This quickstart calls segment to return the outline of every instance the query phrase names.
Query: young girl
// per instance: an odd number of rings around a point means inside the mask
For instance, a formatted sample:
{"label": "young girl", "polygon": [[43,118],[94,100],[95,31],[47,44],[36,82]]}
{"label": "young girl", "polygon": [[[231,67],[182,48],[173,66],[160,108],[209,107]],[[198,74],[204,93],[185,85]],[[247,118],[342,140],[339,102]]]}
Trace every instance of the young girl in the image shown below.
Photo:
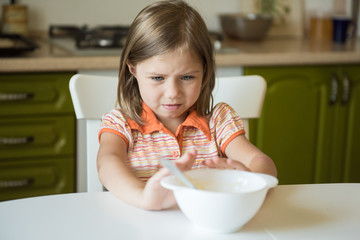
{"label": "young girl", "polygon": [[254,146],[245,138],[243,124],[236,112],[227,104],[221,103],[212,108],[212,92],[215,82],[213,49],[205,23],[197,11],[182,1],[164,1],[149,5],[139,13],[132,24],[121,56],[118,89],[118,100],[119,108],[112,111],[103,117],[102,127],[99,134],[100,144],[97,161],[99,177],[103,185],[117,197],[131,204],[144,209],[157,210],[168,208],[176,203],[172,192],[161,187],[160,182],[163,177],[170,175],[169,171],[160,165],[160,159],[171,159],[183,171],[198,168],[226,168],[265,173],[276,176],[276,169],[273,161]]}

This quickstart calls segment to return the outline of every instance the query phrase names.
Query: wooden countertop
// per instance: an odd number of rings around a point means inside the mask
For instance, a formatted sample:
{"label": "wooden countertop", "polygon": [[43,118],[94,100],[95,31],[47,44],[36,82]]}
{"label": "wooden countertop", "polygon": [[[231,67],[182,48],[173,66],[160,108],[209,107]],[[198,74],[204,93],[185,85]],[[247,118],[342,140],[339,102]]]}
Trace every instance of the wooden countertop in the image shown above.
{"label": "wooden countertop", "polygon": [[[216,53],[216,63],[218,67],[251,66],[263,66],[296,65],[335,64],[343,64],[360,63],[360,39],[354,40],[344,45],[336,45],[328,42],[316,43],[298,39],[268,39],[261,42],[230,41],[226,40],[223,44],[223,48]],[[27,72],[52,71],[100,70],[118,69],[119,61],[119,54],[98,56],[77,56],[65,49],[53,44],[48,40],[43,38],[37,38],[36,41],[40,47],[33,52],[13,57],[0,57],[0,72]]]}

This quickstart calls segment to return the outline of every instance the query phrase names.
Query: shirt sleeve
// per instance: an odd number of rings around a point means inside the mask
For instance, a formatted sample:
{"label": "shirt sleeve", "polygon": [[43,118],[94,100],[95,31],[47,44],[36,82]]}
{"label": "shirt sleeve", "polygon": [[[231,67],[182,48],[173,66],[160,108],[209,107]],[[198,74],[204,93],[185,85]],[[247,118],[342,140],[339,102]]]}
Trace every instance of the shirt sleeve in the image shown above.
{"label": "shirt sleeve", "polygon": [[232,107],[225,103],[218,103],[214,108],[213,113],[210,120],[210,126],[214,135],[215,140],[220,151],[225,157],[225,150],[228,144],[237,136],[245,134],[244,126],[242,121],[239,116],[236,112]]}
{"label": "shirt sleeve", "polygon": [[104,132],[110,132],[115,134],[121,137],[126,143],[128,145],[131,138],[131,130],[126,121],[126,120],[123,115],[119,110],[112,110],[112,111],[106,114],[102,117],[101,127],[100,128],[99,134],[98,136],[100,141],[101,134]]}

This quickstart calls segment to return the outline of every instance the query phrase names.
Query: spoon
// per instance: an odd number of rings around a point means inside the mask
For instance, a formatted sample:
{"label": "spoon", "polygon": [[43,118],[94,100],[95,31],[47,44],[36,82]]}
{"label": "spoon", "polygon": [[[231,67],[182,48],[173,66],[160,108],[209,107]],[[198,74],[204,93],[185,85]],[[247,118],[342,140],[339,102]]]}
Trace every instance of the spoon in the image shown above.
{"label": "spoon", "polygon": [[184,175],[182,171],[179,170],[179,169],[172,161],[164,159],[161,159],[160,161],[163,166],[170,170],[170,172],[174,175],[183,183],[188,187],[191,188],[195,189],[195,187],[191,181]]}

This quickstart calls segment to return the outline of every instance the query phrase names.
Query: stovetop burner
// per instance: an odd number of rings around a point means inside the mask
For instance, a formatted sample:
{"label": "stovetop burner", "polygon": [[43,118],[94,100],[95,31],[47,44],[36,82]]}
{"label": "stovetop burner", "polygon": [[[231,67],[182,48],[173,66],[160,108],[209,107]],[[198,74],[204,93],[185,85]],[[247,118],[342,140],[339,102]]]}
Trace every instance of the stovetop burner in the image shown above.
{"label": "stovetop burner", "polygon": [[49,34],[50,38],[70,38],[75,40],[76,47],[80,49],[95,48],[122,48],[125,42],[127,33],[130,27],[126,26],[121,26],[117,25],[113,26],[101,26],[90,28],[86,25],[82,26],[62,25],[51,25],[49,29]]}

